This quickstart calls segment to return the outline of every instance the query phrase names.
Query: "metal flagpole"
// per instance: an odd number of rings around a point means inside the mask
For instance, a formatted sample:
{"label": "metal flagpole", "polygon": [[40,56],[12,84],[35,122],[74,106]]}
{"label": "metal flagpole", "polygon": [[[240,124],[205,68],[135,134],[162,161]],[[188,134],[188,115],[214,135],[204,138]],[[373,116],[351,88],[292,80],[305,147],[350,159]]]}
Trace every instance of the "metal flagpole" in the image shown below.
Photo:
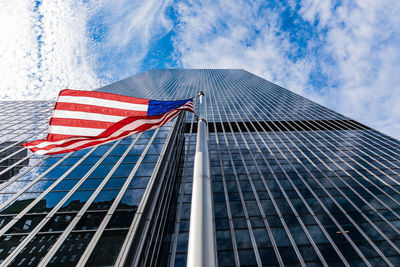
{"label": "metal flagpole", "polygon": [[207,124],[205,120],[204,94],[201,90],[199,93],[199,99],[200,105],[198,118],[197,139],[192,188],[192,196],[190,222],[187,267],[212,267],[216,266],[216,261],[214,237],[213,222],[213,216],[211,188],[210,167],[209,155],[207,137]]}

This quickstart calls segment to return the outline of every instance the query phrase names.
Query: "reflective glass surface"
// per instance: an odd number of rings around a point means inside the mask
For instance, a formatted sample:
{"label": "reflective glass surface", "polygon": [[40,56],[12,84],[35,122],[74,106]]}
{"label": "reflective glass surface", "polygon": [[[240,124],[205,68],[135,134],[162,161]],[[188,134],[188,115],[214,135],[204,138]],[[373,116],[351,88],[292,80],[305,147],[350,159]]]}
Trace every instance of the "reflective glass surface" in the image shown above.
{"label": "reflective glass surface", "polygon": [[[335,266],[400,266],[400,142],[379,132],[243,70],[151,70],[96,90],[158,100],[183,99],[195,96],[200,89],[206,93],[206,116],[208,127],[217,259],[219,266],[275,266],[280,265]],[[7,264],[24,266],[42,263],[50,266],[135,264],[143,266],[186,266],[197,121],[192,114],[184,114],[158,130],[153,130],[104,145],[67,154],[48,156],[34,155],[20,145],[26,141],[45,138],[48,120],[51,115],[54,103],[50,101],[2,101],[0,107],[0,261]]]}

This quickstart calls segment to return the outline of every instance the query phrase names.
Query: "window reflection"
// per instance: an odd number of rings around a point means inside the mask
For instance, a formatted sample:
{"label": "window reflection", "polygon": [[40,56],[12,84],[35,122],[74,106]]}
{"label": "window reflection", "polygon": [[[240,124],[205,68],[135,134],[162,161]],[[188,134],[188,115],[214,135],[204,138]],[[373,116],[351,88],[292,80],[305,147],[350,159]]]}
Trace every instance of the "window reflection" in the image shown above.
{"label": "window reflection", "polygon": [[63,244],[58,250],[51,260],[48,266],[72,266],[76,265],[87,246],[94,234],[93,232],[87,232],[83,233],[73,233],[69,234]]}
{"label": "window reflection", "polygon": [[112,175],[112,177],[128,177],[132,170],[134,166],[134,164],[124,163],[126,164],[121,163]]}
{"label": "window reflection", "polygon": [[187,232],[181,232],[180,234],[179,232],[177,244],[177,249],[176,247],[177,252],[186,252],[187,250],[188,245],[188,241],[189,233]]}
{"label": "window reflection", "polygon": [[45,181],[39,181],[37,182],[26,191],[27,192],[42,192],[46,190],[49,187],[56,181],[54,180],[49,180]]}
{"label": "window reflection", "polygon": [[126,180],[126,178],[110,178],[106,184],[105,184],[104,188],[111,189],[117,189],[122,188],[122,187]]}
{"label": "window reflection", "polygon": [[232,250],[227,251],[223,251],[219,250],[217,252],[218,266],[235,266],[234,254]]}
{"label": "window reflection", "polygon": [[138,207],[141,200],[143,194],[145,190],[143,189],[127,189],[122,198],[120,202],[117,207],[117,209],[135,209]]}
{"label": "window reflection", "polygon": [[274,250],[272,249],[274,248],[259,248],[258,253],[259,251],[260,258],[262,263],[266,265],[278,266],[278,261]]}
{"label": "window reflection", "polygon": [[106,229],[119,228],[129,228],[132,222],[134,216],[136,212],[136,210],[132,210],[130,211],[116,211],[112,216],[106,228]]}
{"label": "window reflection", "polygon": [[44,215],[25,215],[14,224],[6,233],[10,234],[13,233],[27,233],[29,232],[38,225],[41,220],[46,216]]}
{"label": "window reflection", "polygon": [[25,208],[41,194],[38,193],[25,193],[20,195],[14,202],[10,204],[1,211],[1,214],[15,214],[20,212]]}
{"label": "window reflection", "polygon": [[252,246],[249,233],[247,229],[241,229],[239,230],[235,230],[235,235],[236,241],[238,248],[238,249],[243,248],[251,248]]}
{"label": "window reflection", "polygon": [[92,178],[103,178],[107,176],[110,171],[114,166],[115,165],[105,164],[101,164],[87,177]]}
{"label": "window reflection", "polygon": [[135,172],[135,176],[151,176],[152,173],[154,169],[155,163],[146,163],[142,162],[139,167],[136,173]]}
{"label": "window reflection", "polygon": [[71,197],[69,197],[67,201],[63,204],[59,210],[60,211],[79,211],[83,206],[89,198],[93,193],[93,191],[75,191],[77,192],[73,193]]}
{"label": "window reflection", "polygon": [[12,220],[13,216],[0,216],[0,229],[4,227],[8,222]]}
{"label": "window reflection", "polygon": [[9,194],[0,194],[0,204],[2,204],[15,195],[11,193],[7,193]]}
{"label": "window reflection", "polygon": [[[63,174],[71,168],[71,166],[67,166],[59,165],[57,166],[43,177],[42,179],[56,179],[60,178]],[[74,177],[77,178],[81,178],[79,177]]]}
{"label": "window reflection", "polygon": [[79,181],[78,179],[65,179],[63,180],[53,188],[54,191],[59,190],[69,190],[73,188]]}
{"label": "window reflection", "polygon": [[129,186],[129,187],[140,188],[145,188],[147,186],[149,179],[148,177],[133,177],[133,178],[130,183]]}
{"label": "window reflection", "polygon": [[66,192],[50,192],[40,200],[39,201],[29,212],[36,213],[48,212],[57,205],[62,198],[68,193]]}
{"label": "window reflection", "polygon": [[220,230],[216,232],[217,248],[219,250],[233,249],[232,248],[232,240],[230,232],[230,230]]}
{"label": "window reflection", "polygon": [[0,261],[3,261],[18,245],[21,242],[26,238],[26,235],[5,235],[1,237],[0,238]]}
{"label": "window reflection", "polygon": [[256,266],[257,264],[254,253],[254,251],[252,250],[247,249],[247,250],[240,249],[239,251],[238,249],[239,258],[240,262],[246,265],[247,266]]}
{"label": "window reflection", "polygon": [[97,188],[103,180],[104,179],[86,179],[81,185],[78,189],[79,190],[93,190],[97,189]]}
{"label": "window reflection", "polygon": [[52,247],[59,236],[59,234],[37,234],[26,246],[24,250],[19,253],[11,264],[11,266],[37,266],[41,259],[48,251]]}
{"label": "window reflection", "polygon": [[106,212],[86,212],[79,221],[77,225],[75,226],[74,230],[93,230],[98,228],[101,223],[103,219],[106,214]]}
{"label": "window reflection", "polygon": [[89,210],[105,210],[109,209],[115,199],[115,198],[119,192],[119,190],[104,190],[99,193],[99,194],[95,199],[91,205],[90,204]]}
{"label": "window reflection", "polygon": [[125,231],[120,230],[116,231],[110,230],[106,230],[102,235],[96,245],[91,255],[88,260],[87,265],[92,266],[107,265],[109,266],[114,264],[119,254],[119,251],[126,236],[127,230]]}
{"label": "window reflection", "polygon": [[80,166],[76,166],[66,177],[67,178],[81,178],[87,174],[87,172],[94,166],[92,165],[78,165]]}
{"label": "window reflection", "polygon": [[12,183],[5,188],[0,191],[3,193],[15,193],[19,191],[26,186],[29,182],[30,181],[17,181]]}
{"label": "window reflection", "polygon": [[68,225],[73,219],[76,215],[76,213],[66,213],[62,214],[55,214],[45,225],[41,230],[41,232],[45,232],[62,231],[66,229]]}

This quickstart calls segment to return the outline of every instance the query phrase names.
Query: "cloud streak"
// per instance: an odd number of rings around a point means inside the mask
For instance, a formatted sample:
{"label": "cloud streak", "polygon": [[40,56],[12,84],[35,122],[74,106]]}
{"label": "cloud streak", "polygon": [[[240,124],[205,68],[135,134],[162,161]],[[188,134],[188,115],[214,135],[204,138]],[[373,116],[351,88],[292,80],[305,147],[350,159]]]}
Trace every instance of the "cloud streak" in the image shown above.
{"label": "cloud streak", "polygon": [[289,57],[295,53],[297,49],[289,40],[289,35],[281,30],[281,22],[278,14],[275,10],[260,6],[260,3],[250,4],[246,1],[237,2],[221,1],[203,1],[195,3],[178,3],[177,8],[179,24],[175,40],[176,58],[186,68],[242,68],[298,92],[304,93],[307,87],[308,77],[312,67],[304,59],[293,60]]}
{"label": "cloud streak", "polygon": [[174,41],[176,59],[186,68],[243,68],[258,75],[314,100],[344,114],[400,139],[400,105],[400,87],[398,71],[400,64],[399,34],[400,30],[400,1],[358,1],[344,2],[321,0],[304,0],[299,3],[291,1],[268,5],[260,1],[241,1],[233,3],[228,1],[179,2],[176,6],[179,22]]}
{"label": "cloud streak", "polygon": [[0,2],[0,76],[0,100],[51,99],[63,88],[92,89],[143,71],[152,66],[163,67],[175,66],[185,68],[242,68],[314,100],[335,110],[400,139],[400,83],[398,71],[400,65],[400,2],[393,0],[356,0],[349,2],[331,0],[243,1],[210,0],[198,1],[183,0],[145,1],[115,0],[86,1],[61,0],[43,1],[18,0]]}
{"label": "cloud streak", "polygon": [[[400,100],[400,78],[399,74],[400,62],[400,19],[398,15],[400,11],[400,3],[396,1],[356,1],[346,2],[339,5],[332,1],[317,1],[303,0],[299,12],[305,20],[312,24],[316,24],[319,34],[324,38],[322,43],[318,44],[320,50],[315,57],[321,67],[322,73],[329,79],[328,96],[323,100],[327,105],[347,115],[396,137],[400,139],[400,108],[398,104]],[[318,60],[327,58],[331,60]]]}
{"label": "cloud streak", "polygon": [[166,12],[167,8],[171,6],[172,0],[157,1],[159,0],[140,1],[124,0],[103,0],[97,8],[90,23],[93,31],[100,28],[102,36],[99,45],[92,49],[92,53],[99,55],[98,70],[110,81],[115,81],[142,71],[142,64],[155,42],[167,34],[173,27],[172,21],[167,17]]}
{"label": "cloud streak", "polygon": [[89,55],[87,49],[88,45],[85,31],[88,11],[87,6],[73,1],[57,0],[41,2],[37,1],[22,0],[18,1],[1,1],[0,6],[0,34],[4,41],[0,42],[0,90],[0,99],[5,100],[44,99],[54,99],[59,90],[66,88],[87,89],[94,89],[101,83],[93,69],[94,58]]}

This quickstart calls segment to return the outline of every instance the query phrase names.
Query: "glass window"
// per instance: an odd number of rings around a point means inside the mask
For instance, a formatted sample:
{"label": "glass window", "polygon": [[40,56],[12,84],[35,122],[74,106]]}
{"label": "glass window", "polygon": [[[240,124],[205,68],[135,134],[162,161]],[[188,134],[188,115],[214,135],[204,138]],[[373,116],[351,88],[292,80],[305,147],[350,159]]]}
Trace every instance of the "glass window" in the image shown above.
{"label": "glass window", "polygon": [[106,184],[105,184],[104,188],[111,189],[118,189],[122,188],[122,187],[125,182],[127,178],[110,178]]}
{"label": "glass window", "polygon": [[44,191],[56,181],[54,180],[48,180],[46,181],[39,181],[37,182],[26,191],[27,192],[42,192]]}
{"label": "glass window", "polygon": [[229,230],[219,230],[221,231],[216,231],[217,249],[218,250],[223,250],[232,249],[232,242],[231,235]]}
{"label": "glass window", "polygon": [[81,185],[78,189],[79,190],[93,190],[97,189],[97,188],[104,179],[96,179],[90,178],[92,179],[86,179]]}
{"label": "glass window", "polygon": [[253,231],[254,236],[256,241],[257,247],[271,247],[272,245],[270,240],[266,229],[264,228],[254,228]]}
{"label": "glass window", "polygon": [[110,171],[114,166],[115,165],[109,164],[101,164],[87,177],[92,178],[103,178],[107,176]]}
{"label": "glass window", "polygon": [[65,177],[68,178],[81,178],[87,174],[87,172],[94,166],[92,165],[78,165]]}
{"label": "glass window", "polygon": [[129,187],[137,187],[141,188],[140,187],[144,188],[146,187],[148,182],[149,182],[149,178],[147,177],[133,177],[132,181],[130,182]]}
{"label": "glass window", "polygon": [[273,249],[274,248],[260,248],[258,249],[261,260],[261,262],[265,265],[271,265],[276,266],[278,265],[278,261],[275,253]]}
{"label": "glass window", "polygon": [[32,240],[26,245],[25,249],[16,256],[13,263],[17,266],[37,266],[42,258],[54,244],[58,238],[60,234],[56,234],[38,234],[32,238]]}
{"label": "glass window", "polygon": [[145,190],[146,189],[127,189],[122,198],[119,204],[118,203],[117,209],[137,209],[137,207],[138,207]]}
{"label": "glass window", "polygon": [[280,246],[291,246],[291,244],[286,232],[284,228],[280,228],[272,227],[271,230],[273,236],[277,245]]}
{"label": "glass window", "polygon": [[247,223],[245,218],[243,217],[233,217],[232,219],[234,228],[237,229],[243,228],[247,229]]}
{"label": "glass window", "polygon": [[238,229],[240,230],[235,230],[235,236],[238,249],[249,248],[253,247],[252,246],[249,233],[247,229]]}
{"label": "glass window", "polygon": [[[312,225],[308,225],[310,226],[306,226],[306,227],[308,231],[312,237],[314,241],[314,242],[319,243],[328,242],[328,241],[324,234],[319,227],[320,226]],[[337,228],[335,227],[334,227],[335,229]]]}
{"label": "glass window", "polygon": [[51,260],[49,265],[57,266],[61,265],[68,266],[75,266],[78,262],[82,254],[86,250],[87,246],[94,234],[94,232],[84,232],[80,233],[72,233],[68,235],[68,236],[62,245],[58,250]]}
{"label": "glass window", "polygon": [[80,180],[76,179],[64,179],[52,189],[53,191],[60,190],[69,190],[73,188]]}
{"label": "glass window", "polygon": [[68,192],[50,192],[42,198],[30,211],[31,213],[35,213],[48,212],[57,205],[60,201],[67,193]]}
{"label": "glass window", "polygon": [[119,192],[119,190],[104,190],[100,192],[91,205],[90,204],[89,210],[108,210],[112,204],[116,197]]}
{"label": "glass window", "polygon": [[[30,181],[25,181],[19,182],[21,181],[16,181],[12,183],[5,188],[0,191],[3,193],[15,193],[19,191],[26,186],[29,182]],[[3,168],[1,167],[0,167],[1,170]]]}
{"label": "glass window", "polygon": [[[123,159],[122,164],[130,162],[129,163],[132,165],[135,165],[131,163],[136,163],[138,161],[139,157],[140,156],[134,155],[128,155]],[[159,156],[147,155],[146,155],[144,159],[147,162],[156,162],[158,157]]]}
{"label": "glass window", "polygon": [[[71,168],[71,166],[67,166],[59,165],[56,167],[44,176],[42,179],[56,179],[60,178],[63,174]],[[74,178],[78,178],[80,177],[76,177]]]}
{"label": "glass window", "polygon": [[133,218],[136,213],[136,211],[134,210],[126,211],[116,211],[112,216],[108,224],[107,225],[106,229],[121,228],[129,228],[132,222]]}
{"label": "glass window", "polygon": [[225,229],[229,229],[229,221],[228,219],[220,218],[221,219],[216,219],[215,221],[215,225],[217,230]]}
{"label": "glass window", "polygon": [[79,211],[90,197],[93,193],[95,191],[75,191],[61,207],[59,210],[60,211]]}
{"label": "glass window", "polygon": [[41,232],[46,232],[61,231],[65,230],[71,221],[72,221],[76,214],[74,213],[65,214],[55,214],[45,225],[41,230]]}
{"label": "glass window", "polygon": [[293,247],[278,247],[279,252],[283,261],[285,264],[298,263],[299,261],[299,260]]}
{"label": "glass window", "polygon": [[[232,216],[239,217],[244,216],[244,213],[243,208],[241,202],[237,202],[231,201],[230,204],[231,208]],[[218,214],[217,212],[216,214]]]}
{"label": "glass window", "polygon": [[1,259],[5,259],[19,244],[21,242],[26,238],[26,235],[5,235],[1,237],[0,238],[0,257]]}
{"label": "glass window", "polygon": [[232,250],[224,251],[222,251],[218,250],[217,252],[218,266],[235,266],[235,263],[234,254]]}
{"label": "glass window", "polygon": [[189,233],[187,232],[182,232],[178,234],[177,247],[177,249],[176,247],[177,252],[187,252],[188,244],[188,239]]}
{"label": "glass window", "polygon": [[106,212],[86,212],[79,221],[75,227],[74,230],[91,230],[98,229],[98,228],[106,214]]}
{"label": "glass window", "polygon": [[142,162],[139,167],[136,173],[135,172],[135,177],[140,176],[151,176],[155,166],[155,163],[148,163]]}
{"label": "glass window", "polygon": [[246,250],[241,249],[239,251],[238,249],[239,258],[240,262],[245,265],[248,266],[256,266],[257,264],[256,259],[254,253],[254,251],[249,249],[244,249]]}
{"label": "glass window", "polygon": [[307,237],[305,233],[301,227],[297,226],[296,227],[292,226],[293,227],[289,227],[289,231],[290,231],[296,243],[296,244],[301,245],[310,245],[310,242]]}
{"label": "glass window", "polygon": [[6,233],[6,234],[17,233],[27,233],[29,232],[36,227],[45,216],[46,215],[25,215],[14,224]]}
{"label": "glass window", "polygon": [[227,210],[225,202],[214,202],[214,210],[215,216],[216,218],[223,217],[227,217]]}
{"label": "glass window", "polygon": [[112,177],[128,177],[135,165],[133,164],[123,164],[121,163],[112,175]]}
{"label": "glass window", "polygon": [[247,211],[249,216],[261,216],[260,212],[258,208],[258,206],[256,202],[257,201],[246,201],[245,204],[246,202]]}

